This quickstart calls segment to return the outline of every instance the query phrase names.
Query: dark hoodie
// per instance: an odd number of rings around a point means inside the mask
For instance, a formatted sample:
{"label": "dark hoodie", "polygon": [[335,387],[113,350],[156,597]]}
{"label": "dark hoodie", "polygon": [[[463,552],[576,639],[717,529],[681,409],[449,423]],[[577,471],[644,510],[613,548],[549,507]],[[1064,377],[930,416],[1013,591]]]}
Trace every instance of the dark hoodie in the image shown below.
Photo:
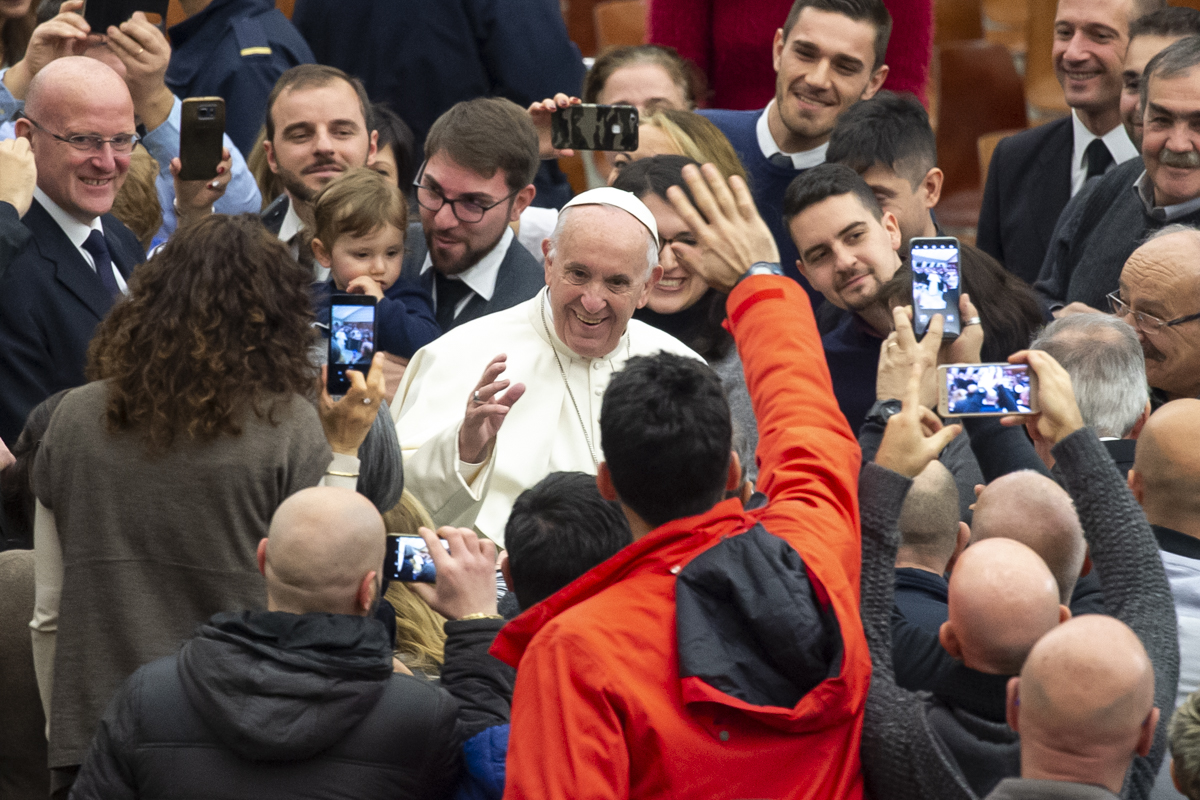
{"label": "dark hoodie", "polygon": [[[465,681],[489,696],[481,704],[464,697],[464,706],[486,705],[485,721],[463,723],[449,674],[447,691],[420,679],[392,673],[392,650],[383,626],[375,619],[331,614],[294,615],[280,612],[242,612],[215,615],[177,654],[139,668],[109,706],[71,795],[80,798],[170,797],[245,798],[354,796],[355,800],[446,797],[458,779],[461,743],[484,725],[506,723],[505,691],[511,692],[511,679],[497,661],[494,669],[481,658],[469,659],[477,672]],[[458,635],[479,639],[467,648],[484,653],[499,626],[484,631],[480,623],[450,623],[459,626]],[[447,659],[463,647],[447,647]]]}

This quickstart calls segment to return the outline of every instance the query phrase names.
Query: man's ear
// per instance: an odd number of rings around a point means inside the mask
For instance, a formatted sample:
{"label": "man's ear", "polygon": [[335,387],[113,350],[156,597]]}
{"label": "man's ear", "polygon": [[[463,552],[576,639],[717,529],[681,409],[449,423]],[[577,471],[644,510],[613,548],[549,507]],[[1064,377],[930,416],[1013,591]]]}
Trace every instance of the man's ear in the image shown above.
{"label": "man's ear", "polygon": [[323,268],[327,269],[331,268],[331,253],[324,245],[320,239],[314,238],[311,241],[311,249],[314,257]]}
{"label": "man's ear", "polygon": [[971,531],[967,523],[960,521],[956,540],[956,544],[954,552],[946,565],[945,572],[951,572],[958,559],[966,548],[970,540]]}
{"label": "man's ear", "polygon": [[660,265],[656,265],[651,271],[650,276],[643,286],[641,292],[638,302],[636,307],[640,309],[646,305],[654,288],[660,281],[664,273],[664,268]]}
{"label": "man's ear", "polygon": [[542,250],[544,258],[544,283],[550,286],[553,266],[552,253],[552,244],[551,239],[547,238],[542,241]]}
{"label": "man's ear", "polygon": [[536,194],[536,188],[533,184],[529,184],[518,192],[515,196],[514,201],[510,209],[509,218],[510,223],[518,221],[524,210],[529,207]]}
{"label": "man's ear", "polygon": [[14,122],[15,138],[28,138],[32,146],[32,137],[33,125],[27,118],[21,117]]}
{"label": "man's ear", "polygon": [[773,38],[772,50],[773,64],[774,71],[778,73],[780,69],[784,44],[784,39],[783,28],[777,29]]}
{"label": "man's ear", "polygon": [[369,614],[375,601],[379,586],[376,580],[377,572],[373,570],[367,573],[360,584],[355,599],[355,610],[365,616]]}
{"label": "man's ear", "polygon": [[1129,471],[1127,477],[1127,482],[1130,489],[1139,505],[1144,505],[1145,485],[1143,476],[1134,468]]}
{"label": "man's ear", "polygon": [[885,64],[880,66],[873,72],[863,93],[859,99],[864,100],[871,99],[882,87],[889,73],[889,66]]}
{"label": "man's ear", "polygon": [[[1144,757],[1148,756],[1153,743],[1155,731],[1160,715],[1161,711],[1157,707],[1152,709],[1150,713],[1142,724],[1139,734],[1136,751],[1139,756]],[[1173,781],[1174,779],[1174,762],[1172,762],[1171,769]]]}
{"label": "man's ear", "polygon": [[374,163],[378,150],[378,130],[371,130],[369,137],[369,148],[365,163],[365,166],[370,166]]}
{"label": "man's ear", "polygon": [[498,564],[506,585],[509,591],[515,591],[515,585],[512,579],[510,563],[507,549],[501,552],[498,560]]}
{"label": "man's ear", "polygon": [[1125,438],[1136,440],[1140,435],[1141,431],[1148,419],[1152,411],[1151,405],[1148,399],[1142,412],[1132,428]]}
{"label": "man's ear", "polygon": [[951,622],[948,620],[939,627],[939,642],[943,648],[950,656],[960,661],[962,660],[962,648]]}
{"label": "man's ear", "polygon": [[601,462],[598,466],[597,481],[597,487],[602,497],[606,500],[611,502],[620,500],[612,480],[611,474],[606,462]]}
{"label": "man's ear", "polygon": [[261,574],[265,575],[266,552],[268,543],[268,539],[265,537],[260,540],[257,549],[256,556],[258,568]]}
{"label": "man's ear", "polygon": [[1086,553],[1084,561],[1080,571],[1080,577],[1085,577],[1092,571],[1093,563],[1090,553],[1090,545]]}
{"label": "man's ear", "polygon": [[1019,732],[1019,709],[1020,701],[1019,697],[1020,677],[1014,676],[1008,680],[1006,687],[1006,720],[1010,728],[1015,732]]}
{"label": "man's ear", "polygon": [[276,158],[276,155],[273,150],[273,143],[268,139],[264,139],[263,145],[264,153],[268,165],[272,173],[278,174],[279,170]]}
{"label": "man's ear", "polygon": [[726,492],[737,492],[741,485],[742,481],[741,477],[742,469],[739,455],[736,450],[731,450],[726,486],[725,487]]}
{"label": "man's ear", "polygon": [[1070,620],[1073,616],[1070,608],[1066,605],[1060,604],[1059,608],[1060,624],[1064,623]]}
{"label": "man's ear", "polygon": [[888,211],[883,211],[880,221],[888,235],[891,247],[893,251],[898,251],[902,242],[902,237],[898,221],[894,214]]}
{"label": "man's ear", "polygon": [[922,184],[922,188],[925,194],[925,207],[931,209],[935,207],[939,201],[944,181],[944,173],[939,167],[933,167],[927,172]]}

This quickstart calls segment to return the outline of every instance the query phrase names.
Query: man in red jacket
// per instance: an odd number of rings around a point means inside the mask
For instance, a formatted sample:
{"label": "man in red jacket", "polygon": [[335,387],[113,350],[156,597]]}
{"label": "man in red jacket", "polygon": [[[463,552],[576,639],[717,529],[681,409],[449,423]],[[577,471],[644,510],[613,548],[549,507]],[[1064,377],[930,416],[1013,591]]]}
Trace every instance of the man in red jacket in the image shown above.
{"label": "man in red jacket", "polygon": [[860,556],[857,486],[860,450],[836,402],[809,303],[801,288],[780,275],[776,246],[740,178],[726,183],[706,164],[703,177],[691,166],[684,173],[704,218],[673,188],[673,201],[701,244],[702,261],[688,264],[714,286],[730,293],[727,309],[759,425],[760,487],[771,500],[765,508],[747,512],[739,501],[721,499],[739,484],[739,464],[731,449],[730,416],[718,380],[706,367],[664,354],[632,360],[606,390],[600,420],[603,451],[598,480],[602,493],[620,501],[635,542],[508,625],[494,644],[492,654],[519,668],[513,707],[505,796],[509,798],[861,798],[859,744],[871,663],[858,613]]}

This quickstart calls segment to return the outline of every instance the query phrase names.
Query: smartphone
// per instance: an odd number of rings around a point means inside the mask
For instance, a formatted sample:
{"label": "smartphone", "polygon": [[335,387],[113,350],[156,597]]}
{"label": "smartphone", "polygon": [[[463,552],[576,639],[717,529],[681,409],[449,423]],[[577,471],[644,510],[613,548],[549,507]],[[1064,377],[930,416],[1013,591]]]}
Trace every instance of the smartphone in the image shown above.
{"label": "smartphone", "polygon": [[1039,412],[1036,374],[1024,364],[987,363],[983,364],[948,364],[939,367],[939,414],[943,417],[962,417],[1034,414]]}
{"label": "smartphone", "polygon": [[557,149],[616,151],[636,152],[639,145],[638,125],[639,115],[636,107],[629,105],[608,105],[582,104],[561,109],[551,115],[551,136],[552,146]]}
{"label": "smartphone", "polygon": [[225,127],[225,103],[221,97],[196,97],[183,100],[180,133],[180,153],[181,165],[180,180],[211,180],[217,176],[217,168],[222,158]]}
{"label": "smartphone", "polygon": [[336,398],[346,394],[350,387],[350,381],[346,373],[350,370],[360,371],[365,376],[368,371],[375,352],[375,299],[369,295],[335,294],[331,297],[328,351],[327,389],[330,395]]}
{"label": "smartphone", "polygon": [[[389,580],[411,582],[434,583],[436,579],[436,568],[424,539],[418,536],[387,534],[387,552],[384,565],[384,577]],[[445,540],[440,540],[444,548],[449,550],[449,543]]]}
{"label": "smartphone", "polygon": [[954,237],[912,238],[910,246],[910,265],[912,273],[912,305],[914,310],[913,327],[918,339],[924,335],[933,316],[940,313],[944,319],[943,339],[955,339],[961,332],[961,322],[959,318],[960,277],[959,268],[959,241]]}
{"label": "smartphone", "polygon": [[92,32],[96,34],[104,34],[109,26],[117,26],[130,19],[135,11],[142,11],[147,14],[155,14],[165,20],[167,14],[169,0],[86,0],[82,14],[90,26]]}

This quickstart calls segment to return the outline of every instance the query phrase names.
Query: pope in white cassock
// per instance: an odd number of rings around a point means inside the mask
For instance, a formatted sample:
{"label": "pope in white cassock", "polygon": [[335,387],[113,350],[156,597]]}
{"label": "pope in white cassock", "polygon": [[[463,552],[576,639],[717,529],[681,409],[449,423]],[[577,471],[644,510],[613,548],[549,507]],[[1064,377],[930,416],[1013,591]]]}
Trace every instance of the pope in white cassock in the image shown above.
{"label": "pope in white cassock", "polygon": [[608,187],[581,193],[562,209],[552,236],[543,242],[546,288],[528,302],[456,327],[415,354],[404,375],[392,407],[404,453],[406,486],[429,511],[437,525],[472,526],[502,546],[503,529],[517,495],[553,471],[581,471],[595,474],[600,460],[599,421],[602,396],[612,377],[632,357],[666,351],[701,358],[674,337],[631,318],[635,309],[644,306],[660,276],[658,231],[651,211],[632,194]]}

